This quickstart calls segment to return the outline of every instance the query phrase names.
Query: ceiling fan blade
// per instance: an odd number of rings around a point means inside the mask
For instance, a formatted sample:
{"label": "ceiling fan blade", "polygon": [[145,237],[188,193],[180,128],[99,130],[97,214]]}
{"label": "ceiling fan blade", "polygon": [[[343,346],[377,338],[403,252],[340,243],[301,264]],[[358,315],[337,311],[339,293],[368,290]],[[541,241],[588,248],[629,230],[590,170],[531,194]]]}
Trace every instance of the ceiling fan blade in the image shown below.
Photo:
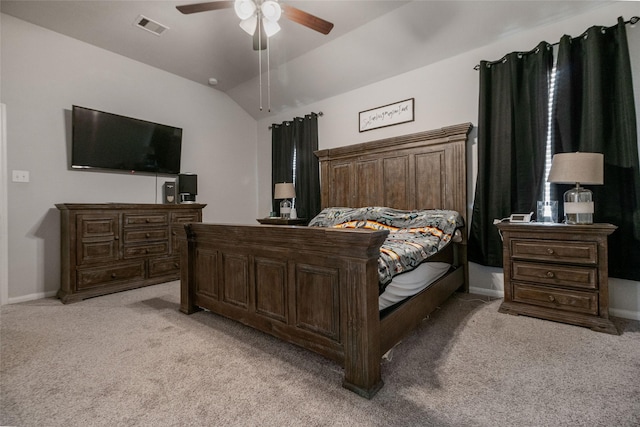
{"label": "ceiling fan blade", "polygon": [[285,17],[290,20],[326,35],[332,30],[334,24],[303,11],[292,6],[281,4],[282,10]]}
{"label": "ceiling fan blade", "polygon": [[257,22],[257,26],[253,36],[253,50],[257,51],[260,50],[265,50],[267,47],[267,38],[261,18]]}
{"label": "ceiling fan blade", "polygon": [[233,8],[234,4],[234,1],[214,1],[216,2],[211,2],[192,4],[186,5],[176,6],[177,10],[184,14],[189,14],[221,9],[229,8]]}

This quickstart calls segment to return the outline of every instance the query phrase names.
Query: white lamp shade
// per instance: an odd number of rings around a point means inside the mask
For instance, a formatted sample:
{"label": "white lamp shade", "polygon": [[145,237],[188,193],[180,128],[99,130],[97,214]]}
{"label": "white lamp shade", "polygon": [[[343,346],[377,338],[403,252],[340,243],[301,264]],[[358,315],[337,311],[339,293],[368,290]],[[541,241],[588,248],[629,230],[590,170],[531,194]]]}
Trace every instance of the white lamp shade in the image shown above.
{"label": "white lamp shade", "polygon": [[256,10],[256,5],[253,0],[236,0],[234,4],[234,9],[237,15],[241,20],[245,20],[255,14]]}
{"label": "white lamp shade", "polygon": [[270,37],[274,35],[279,32],[281,28],[277,22],[274,22],[266,19],[262,19],[264,20],[262,21],[266,36]]}
{"label": "white lamp shade", "polygon": [[553,183],[570,184],[603,185],[604,154],[598,153],[576,152],[574,153],[560,153],[553,156],[552,164],[547,181]]}
{"label": "white lamp shade", "polygon": [[269,0],[262,3],[261,8],[262,13],[264,18],[275,23],[280,19],[281,15],[281,9],[280,5],[276,2],[272,0]]}
{"label": "white lamp shade", "polygon": [[293,183],[277,183],[275,186],[274,199],[291,199],[296,197],[295,193],[295,189]]}
{"label": "white lamp shade", "polygon": [[255,32],[257,27],[257,19],[258,19],[256,15],[254,15],[240,22],[240,27],[246,32],[250,35],[254,35]]}

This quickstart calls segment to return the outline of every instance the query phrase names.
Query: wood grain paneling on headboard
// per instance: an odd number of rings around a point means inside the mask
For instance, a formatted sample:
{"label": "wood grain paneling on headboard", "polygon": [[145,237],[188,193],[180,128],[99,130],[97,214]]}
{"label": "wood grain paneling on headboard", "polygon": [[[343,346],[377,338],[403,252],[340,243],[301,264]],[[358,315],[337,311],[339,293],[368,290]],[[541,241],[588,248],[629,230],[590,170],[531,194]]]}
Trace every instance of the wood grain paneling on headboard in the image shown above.
{"label": "wood grain paneling on headboard", "polygon": [[461,213],[466,220],[467,201],[466,190],[466,151],[467,137],[472,127],[470,122],[438,129],[314,152],[320,161],[321,181],[321,199],[322,207],[340,206],[345,207],[386,206],[399,209],[452,209]]}

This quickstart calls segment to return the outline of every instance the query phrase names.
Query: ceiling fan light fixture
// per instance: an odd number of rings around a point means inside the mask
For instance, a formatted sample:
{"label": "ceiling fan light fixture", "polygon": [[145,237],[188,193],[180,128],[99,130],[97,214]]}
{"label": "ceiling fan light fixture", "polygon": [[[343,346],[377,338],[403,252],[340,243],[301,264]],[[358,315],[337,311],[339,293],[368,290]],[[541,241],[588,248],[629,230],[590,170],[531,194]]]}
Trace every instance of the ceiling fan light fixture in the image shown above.
{"label": "ceiling fan light fixture", "polygon": [[282,12],[280,5],[275,1],[271,0],[267,0],[262,3],[261,8],[262,14],[264,18],[275,23],[280,19]]}
{"label": "ceiling fan light fixture", "polygon": [[254,35],[255,32],[257,27],[257,19],[258,19],[256,15],[254,15],[250,17],[241,21],[239,25],[244,31],[250,35]]}
{"label": "ceiling fan light fixture", "polygon": [[263,19],[263,26],[267,37],[270,37],[274,35],[279,32],[281,28],[277,22],[274,22],[267,19]]}
{"label": "ceiling fan light fixture", "polygon": [[256,3],[252,0],[235,0],[234,9],[236,14],[241,20],[245,20],[251,17],[255,14],[256,10]]}

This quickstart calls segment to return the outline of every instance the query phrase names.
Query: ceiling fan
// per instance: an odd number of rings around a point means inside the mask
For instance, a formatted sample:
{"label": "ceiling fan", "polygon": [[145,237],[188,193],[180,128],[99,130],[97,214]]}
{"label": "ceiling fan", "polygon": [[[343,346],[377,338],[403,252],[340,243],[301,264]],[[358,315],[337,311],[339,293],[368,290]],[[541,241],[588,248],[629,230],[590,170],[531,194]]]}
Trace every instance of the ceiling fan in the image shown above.
{"label": "ceiling fan", "polygon": [[334,24],[289,5],[282,4],[275,0],[236,0],[234,1],[217,1],[177,6],[178,10],[184,14],[189,14],[222,9],[234,8],[236,14],[241,20],[240,25],[242,29],[254,37],[253,44],[254,50],[266,50],[266,39],[277,33],[280,29],[278,21],[282,15],[290,20],[326,35],[332,30]]}

